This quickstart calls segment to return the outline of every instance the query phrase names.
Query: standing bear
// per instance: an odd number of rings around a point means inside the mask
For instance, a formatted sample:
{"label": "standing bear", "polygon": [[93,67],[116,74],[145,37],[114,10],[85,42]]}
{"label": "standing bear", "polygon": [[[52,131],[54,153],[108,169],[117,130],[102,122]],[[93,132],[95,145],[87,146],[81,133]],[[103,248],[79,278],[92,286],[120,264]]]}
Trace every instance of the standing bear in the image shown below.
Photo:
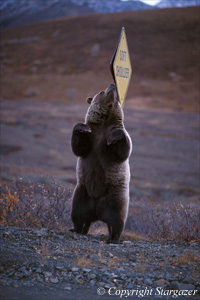
{"label": "standing bear", "polygon": [[123,120],[124,118],[122,108],[118,98],[115,85],[111,84],[105,91],[101,91],[92,98],[88,98],[87,101],[90,105],[85,117],[85,123],[79,123],[74,127],[71,142],[71,146],[74,153],[78,158],[76,171],[77,179],[77,183],[73,195],[72,210],[71,215],[74,226],[73,231],[82,234],[87,234],[92,223],[99,220],[107,223],[109,234],[109,241],[118,242],[127,218],[129,203],[129,189],[130,175],[129,158],[132,148],[131,139],[124,126]]}

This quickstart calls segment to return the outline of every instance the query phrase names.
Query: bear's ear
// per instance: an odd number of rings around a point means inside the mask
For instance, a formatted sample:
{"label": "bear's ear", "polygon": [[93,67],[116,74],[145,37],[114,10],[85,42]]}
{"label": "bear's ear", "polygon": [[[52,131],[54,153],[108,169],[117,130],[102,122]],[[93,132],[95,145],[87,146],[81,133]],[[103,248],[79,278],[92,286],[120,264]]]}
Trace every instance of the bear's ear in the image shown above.
{"label": "bear's ear", "polygon": [[88,97],[87,99],[87,103],[90,104],[91,104],[91,103],[93,99],[92,97]]}

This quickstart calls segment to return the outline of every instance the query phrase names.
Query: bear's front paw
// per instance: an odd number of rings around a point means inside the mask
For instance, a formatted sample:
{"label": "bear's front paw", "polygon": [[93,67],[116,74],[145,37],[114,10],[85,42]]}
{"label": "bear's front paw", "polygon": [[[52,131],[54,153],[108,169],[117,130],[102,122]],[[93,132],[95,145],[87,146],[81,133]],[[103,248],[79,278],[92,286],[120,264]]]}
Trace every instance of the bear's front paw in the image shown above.
{"label": "bear's front paw", "polygon": [[114,144],[121,140],[125,137],[125,134],[123,130],[121,129],[117,129],[113,131],[112,132],[107,139],[107,144],[109,145]]}
{"label": "bear's front paw", "polygon": [[91,128],[87,125],[82,123],[77,123],[79,124],[76,124],[73,131],[77,133],[79,132],[80,133],[88,133],[86,132],[90,133],[92,132]]}

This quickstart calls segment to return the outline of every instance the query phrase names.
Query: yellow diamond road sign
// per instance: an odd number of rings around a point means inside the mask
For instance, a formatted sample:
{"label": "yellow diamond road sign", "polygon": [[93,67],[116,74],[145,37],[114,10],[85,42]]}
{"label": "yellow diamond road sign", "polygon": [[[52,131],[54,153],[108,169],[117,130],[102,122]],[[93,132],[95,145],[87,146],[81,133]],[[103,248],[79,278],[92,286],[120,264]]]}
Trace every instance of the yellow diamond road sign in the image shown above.
{"label": "yellow diamond road sign", "polygon": [[124,27],[122,27],[122,28],[119,41],[114,53],[113,57],[111,61],[111,72],[113,76],[115,83],[116,83],[118,95],[122,106],[123,106],[124,102],[128,88],[132,72],[131,64],[129,54],[128,48],[125,31]]}

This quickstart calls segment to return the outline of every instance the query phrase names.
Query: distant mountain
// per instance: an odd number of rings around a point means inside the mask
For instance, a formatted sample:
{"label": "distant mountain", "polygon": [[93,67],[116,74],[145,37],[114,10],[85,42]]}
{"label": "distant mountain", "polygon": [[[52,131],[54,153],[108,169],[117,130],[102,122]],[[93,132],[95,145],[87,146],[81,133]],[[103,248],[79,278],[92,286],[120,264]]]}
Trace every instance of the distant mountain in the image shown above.
{"label": "distant mountain", "polygon": [[5,0],[1,2],[0,11],[0,28],[7,28],[19,25],[23,25],[39,21],[44,20],[62,17],[69,16],[74,16],[95,13],[92,9],[87,6],[81,6],[76,4],[71,1],[67,0],[34,0]]}
{"label": "distant mountain", "polygon": [[93,9],[94,11],[104,13],[120,12],[123,11],[133,10],[152,9],[152,5],[148,5],[141,1],[134,1],[128,0],[130,1],[112,0],[71,0],[72,2],[77,4],[78,5],[84,5],[89,7]]}
{"label": "distant mountain", "polygon": [[196,6],[200,5],[200,0],[162,0],[155,6],[158,8],[176,7],[181,7]]}
{"label": "distant mountain", "polygon": [[175,7],[180,7],[189,6],[200,5],[200,0],[162,0],[155,6],[148,5],[141,1],[137,1],[107,0],[0,0],[0,28],[3,29],[19,25],[23,25],[43,20],[81,15],[97,13],[109,13],[126,11],[158,8]]}
{"label": "distant mountain", "polygon": [[73,16],[96,13],[98,12],[103,13],[119,12],[129,10],[133,10],[150,9],[153,7],[140,1],[125,1],[117,0],[53,0],[1,0],[0,5],[0,28],[7,28],[19,25],[23,25],[43,20],[56,18],[68,16]]}

